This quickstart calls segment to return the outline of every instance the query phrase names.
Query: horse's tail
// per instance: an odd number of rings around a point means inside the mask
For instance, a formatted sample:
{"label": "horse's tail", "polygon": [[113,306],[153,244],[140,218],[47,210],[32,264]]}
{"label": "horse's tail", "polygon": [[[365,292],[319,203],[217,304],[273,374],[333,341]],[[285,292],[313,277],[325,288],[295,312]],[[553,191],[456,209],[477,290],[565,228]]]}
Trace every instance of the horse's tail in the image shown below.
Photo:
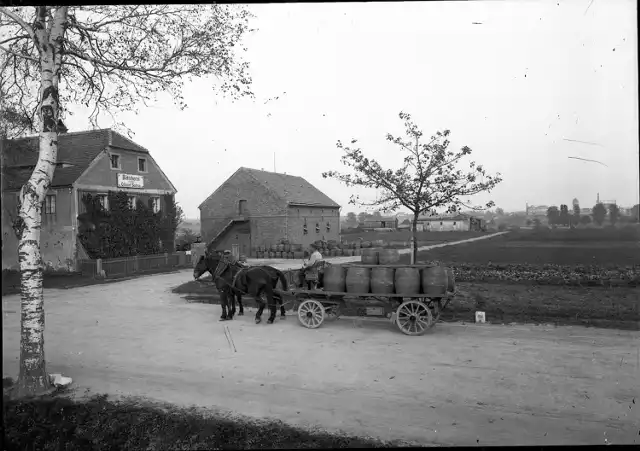
{"label": "horse's tail", "polygon": [[275,269],[277,275],[282,285],[284,291],[287,291],[288,289],[288,283],[285,276],[283,272],[277,269]]}

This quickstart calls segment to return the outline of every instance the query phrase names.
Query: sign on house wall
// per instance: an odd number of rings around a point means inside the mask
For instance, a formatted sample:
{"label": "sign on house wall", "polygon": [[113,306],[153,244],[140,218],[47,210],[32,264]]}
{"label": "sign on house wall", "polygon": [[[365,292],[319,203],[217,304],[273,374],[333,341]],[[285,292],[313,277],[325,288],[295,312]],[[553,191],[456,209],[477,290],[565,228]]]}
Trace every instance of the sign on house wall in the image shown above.
{"label": "sign on house wall", "polygon": [[120,188],[143,188],[144,184],[143,176],[121,173],[117,173],[117,186]]}

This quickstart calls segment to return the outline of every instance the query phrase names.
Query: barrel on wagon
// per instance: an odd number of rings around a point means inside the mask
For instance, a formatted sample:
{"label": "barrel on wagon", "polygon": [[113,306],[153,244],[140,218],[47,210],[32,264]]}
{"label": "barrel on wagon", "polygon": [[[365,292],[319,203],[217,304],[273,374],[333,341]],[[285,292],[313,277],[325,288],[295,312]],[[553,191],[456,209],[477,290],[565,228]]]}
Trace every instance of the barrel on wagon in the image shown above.
{"label": "barrel on wagon", "polygon": [[420,287],[421,283],[420,278],[420,269],[413,267],[401,267],[396,269],[395,274],[395,290],[396,294],[408,294],[406,295],[420,293]]}
{"label": "barrel on wagon", "polygon": [[393,294],[395,286],[394,280],[395,270],[396,269],[384,266],[380,266],[371,268],[371,280],[370,284],[371,288],[371,293],[382,294]]}
{"label": "barrel on wagon", "polygon": [[370,285],[371,269],[367,267],[354,266],[350,266],[347,268],[346,283],[346,293],[370,293]]}

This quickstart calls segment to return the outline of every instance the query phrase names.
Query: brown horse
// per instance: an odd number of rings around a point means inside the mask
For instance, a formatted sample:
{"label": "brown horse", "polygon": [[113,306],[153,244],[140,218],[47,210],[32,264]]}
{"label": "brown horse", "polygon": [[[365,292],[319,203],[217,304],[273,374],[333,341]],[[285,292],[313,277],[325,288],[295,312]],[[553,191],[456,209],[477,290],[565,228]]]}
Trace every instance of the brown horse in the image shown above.
{"label": "brown horse", "polygon": [[[232,319],[235,312],[235,301],[237,297],[239,305],[239,315],[243,315],[242,294],[248,294],[254,297],[259,308],[256,314],[256,323],[261,322],[261,316],[265,307],[265,303],[262,298],[263,293],[266,297],[270,308],[269,325],[275,321],[276,307],[274,299],[280,304],[281,318],[286,318],[282,297],[273,292],[279,280],[282,284],[283,290],[287,290],[288,286],[285,276],[281,271],[269,266],[260,266],[245,268],[229,266],[223,272],[214,282],[220,293],[223,312],[221,320]],[[194,269],[194,279],[198,279],[206,272],[214,274],[221,259],[220,256],[209,254],[200,258]],[[227,308],[230,304],[229,314],[227,314]]]}

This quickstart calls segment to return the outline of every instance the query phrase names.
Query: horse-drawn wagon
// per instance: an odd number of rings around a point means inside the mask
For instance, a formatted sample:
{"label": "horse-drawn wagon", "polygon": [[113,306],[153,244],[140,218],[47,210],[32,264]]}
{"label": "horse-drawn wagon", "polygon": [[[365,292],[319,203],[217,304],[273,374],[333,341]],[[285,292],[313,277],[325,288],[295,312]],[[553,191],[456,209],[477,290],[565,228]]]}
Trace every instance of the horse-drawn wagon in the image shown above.
{"label": "horse-drawn wagon", "polygon": [[[448,267],[433,265],[371,265],[358,263],[339,265],[331,265],[325,262],[320,272],[319,288],[296,287],[278,294],[294,297],[294,309],[302,326],[312,329],[320,327],[326,319],[337,319],[344,310],[354,310],[358,316],[368,316],[388,318],[405,334],[415,336],[424,334],[437,323],[442,312],[455,295],[455,283],[452,270]],[[292,274],[291,281],[295,283],[297,277]]]}

